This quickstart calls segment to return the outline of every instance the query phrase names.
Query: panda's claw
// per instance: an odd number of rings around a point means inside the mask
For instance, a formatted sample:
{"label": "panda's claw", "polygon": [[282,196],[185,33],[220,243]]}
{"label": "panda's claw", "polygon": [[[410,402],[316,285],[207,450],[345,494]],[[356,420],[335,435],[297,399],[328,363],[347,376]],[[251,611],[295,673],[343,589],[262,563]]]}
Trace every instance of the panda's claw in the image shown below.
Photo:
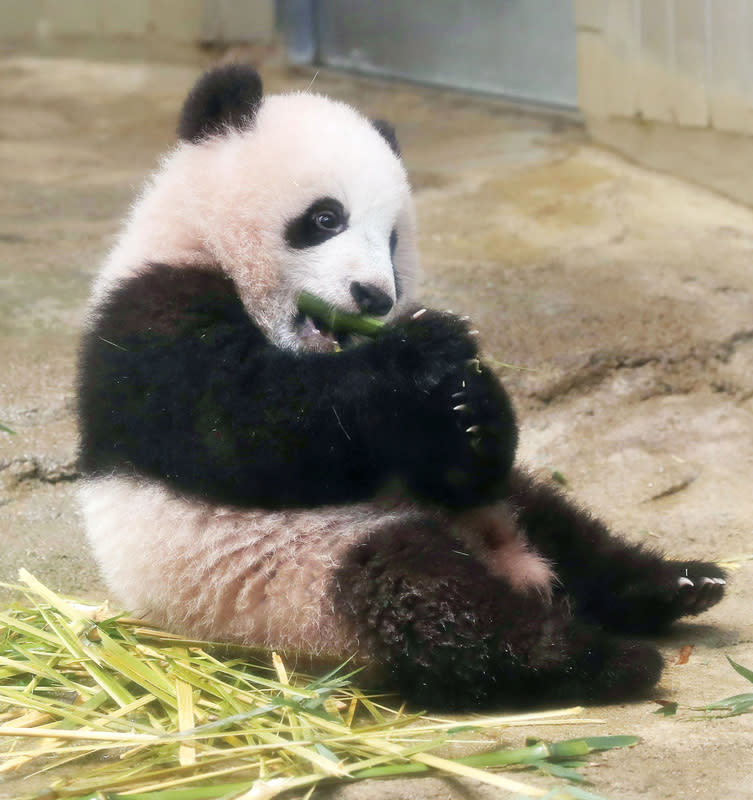
{"label": "panda's claw", "polygon": [[722,599],[725,590],[726,582],[724,578],[703,574],[702,570],[695,568],[692,580],[688,575],[688,569],[683,570],[686,574],[678,577],[676,583],[677,589],[676,602],[683,615],[688,614],[695,615],[703,612],[712,607]]}
{"label": "panda's claw", "polygon": [[411,318],[414,320],[418,319],[426,313],[427,309],[426,308],[422,308],[413,313]]}
{"label": "panda's claw", "polygon": [[[497,500],[503,490],[502,480],[510,468],[516,438],[516,425],[509,399],[494,373],[483,364],[464,324],[457,318],[444,318],[437,312],[430,310],[416,326],[416,342],[422,346],[432,339],[426,332],[433,326],[458,346],[440,352],[435,360],[438,374],[444,368],[445,375],[425,389],[416,408],[425,412],[430,423],[416,430],[415,452],[419,452],[425,441],[425,433],[431,433],[430,451],[436,454],[427,468],[426,459],[420,459],[415,467],[412,459],[408,461],[404,478],[408,489],[448,507],[472,507]],[[411,338],[412,322],[406,328],[407,340]],[[440,350],[446,343],[439,339]]]}

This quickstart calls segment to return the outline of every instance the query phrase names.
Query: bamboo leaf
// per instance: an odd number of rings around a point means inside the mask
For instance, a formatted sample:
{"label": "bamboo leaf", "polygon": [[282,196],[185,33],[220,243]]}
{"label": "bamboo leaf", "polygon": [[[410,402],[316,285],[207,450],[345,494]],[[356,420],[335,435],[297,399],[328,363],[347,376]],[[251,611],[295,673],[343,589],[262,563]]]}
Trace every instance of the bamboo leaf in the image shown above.
{"label": "bamboo leaf", "polygon": [[737,663],[727,656],[727,660],[736,672],[745,678],[753,684],[753,671]]}
{"label": "bamboo leaf", "polygon": [[[543,762],[535,762],[530,766],[534,766],[541,771],[555,777],[564,779],[577,784],[583,783],[585,779],[575,768],[569,767],[562,764],[542,761]],[[582,767],[582,764],[577,765]]]}
{"label": "bamboo leaf", "polygon": [[747,712],[753,708],[753,693],[733,696],[704,706],[699,710],[708,711],[728,711],[727,716],[736,716]]}
{"label": "bamboo leaf", "polygon": [[[632,747],[638,744],[640,740],[638,737],[631,735],[612,735],[610,736],[589,736],[582,739],[568,740],[570,742],[584,742],[589,749],[589,752],[599,752],[619,748]],[[564,751],[563,745],[565,745],[569,742],[558,742],[551,745],[556,753]]]}
{"label": "bamboo leaf", "polygon": [[[547,791],[489,769],[511,765],[556,767],[548,771],[575,781],[571,771],[581,753],[617,745],[612,737],[595,737],[551,743],[537,742],[525,748],[454,760],[438,757],[432,752],[455,732],[529,725],[585,724],[594,721],[574,718],[580,709],[479,717],[463,722],[407,713],[381,697],[366,694],[350,684],[357,671],[347,667],[315,679],[290,671],[281,656],[259,660],[259,650],[186,640],[106,608],[60,597],[27,573],[20,574],[31,606],[17,605],[0,614],[0,744],[0,772],[5,775],[21,767],[56,776],[55,769],[69,764],[69,776],[56,778],[52,789],[56,798],[133,797],[148,800],[193,800],[229,797],[262,800],[291,789],[309,793],[322,781],[349,780],[388,775],[438,772],[465,776],[525,797],[541,797]],[[70,772],[70,765],[85,757],[87,769]]]}
{"label": "bamboo leaf", "polygon": [[669,701],[656,701],[660,703],[660,707],[652,713],[663,716],[675,716],[678,710],[678,703]]}

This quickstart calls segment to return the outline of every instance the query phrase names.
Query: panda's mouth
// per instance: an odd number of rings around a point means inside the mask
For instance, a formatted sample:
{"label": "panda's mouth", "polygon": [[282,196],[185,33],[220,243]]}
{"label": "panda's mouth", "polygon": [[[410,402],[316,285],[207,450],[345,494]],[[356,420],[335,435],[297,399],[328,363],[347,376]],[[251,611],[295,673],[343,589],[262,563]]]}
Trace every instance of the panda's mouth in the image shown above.
{"label": "panda's mouth", "polygon": [[335,332],[330,329],[324,321],[299,311],[294,318],[294,330],[302,349],[318,352],[336,352],[349,346],[353,342],[353,337],[350,333]]}

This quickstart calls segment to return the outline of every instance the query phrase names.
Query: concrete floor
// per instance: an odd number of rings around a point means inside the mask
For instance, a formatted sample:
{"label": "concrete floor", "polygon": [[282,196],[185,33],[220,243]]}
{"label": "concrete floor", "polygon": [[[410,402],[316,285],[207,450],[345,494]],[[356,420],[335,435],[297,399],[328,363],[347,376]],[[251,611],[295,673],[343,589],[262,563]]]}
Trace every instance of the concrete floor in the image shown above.
{"label": "concrete floor", "polygon": [[[428,303],[468,313],[476,320],[488,359],[494,359],[516,402],[523,425],[521,458],[542,474],[561,473],[570,491],[620,531],[678,555],[720,558],[734,568],[728,599],[694,624],[682,624],[660,644],[670,664],[656,697],[695,706],[752,689],[728,666],[725,655],[753,668],[753,564],[751,471],[753,455],[753,212],[665,175],[641,170],[589,145],[582,131],[568,121],[513,113],[501,103],[431,90],[320,73],[313,87],[395,122],[416,192],[424,267],[423,295]],[[0,435],[0,578],[11,582],[22,565],[56,589],[100,597],[104,589],[85,547],[75,506],[74,360],[86,289],[135,190],[171,141],[180,101],[207,57],[188,50],[144,59],[129,44],[118,48],[86,45],[43,54],[21,46],[0,50],[0,420],[18,433]],[[656,717],[653,702],[594,709],[590,716],[604,720],[593,734],[638,734],[643,742],[633,750],[611,753],[586,770],[596,792],[612,798],[753,798],[753,715],[709,722]],[[498,798],[499,791],[437,778],[348,786],[316,795],[333,798]],[[306,88],[312,76],[287,72],[271,59],[263,71],[269,91]],[[500,732],[499,740],[517,747],[527,734],[560,738],[583,734],[583,727]],[[18,797],[31,789],[8,780],[0,784],[0,797]],[[685,645],[694,646],[688,663],[675,664]]]}

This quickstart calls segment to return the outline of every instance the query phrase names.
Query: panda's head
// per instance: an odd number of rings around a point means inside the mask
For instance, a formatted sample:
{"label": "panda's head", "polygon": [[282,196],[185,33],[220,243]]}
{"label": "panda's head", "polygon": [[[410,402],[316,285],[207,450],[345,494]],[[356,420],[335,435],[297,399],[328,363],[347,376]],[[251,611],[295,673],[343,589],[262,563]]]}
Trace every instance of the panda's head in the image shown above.
{"label": "panda's head", "polygon": [[409,185],[392,130],[386,123],[370,121],[345,104],[309,92],[263,97],[259,75],[249,67],[234,65],[213,69],[201,78],[185,100],[179,124],[179,145],[167,158],[132,213],[130,222],[110,261],[160,261],[175,264],[211,264],[231,276],[250,315],[279,347],[328,350],[335,344],[318,323],[298,313],[295,299],[305,289],[345,311],[370,313],[388,320],[403,308],[413,293],[417,265],[414,215]]}

